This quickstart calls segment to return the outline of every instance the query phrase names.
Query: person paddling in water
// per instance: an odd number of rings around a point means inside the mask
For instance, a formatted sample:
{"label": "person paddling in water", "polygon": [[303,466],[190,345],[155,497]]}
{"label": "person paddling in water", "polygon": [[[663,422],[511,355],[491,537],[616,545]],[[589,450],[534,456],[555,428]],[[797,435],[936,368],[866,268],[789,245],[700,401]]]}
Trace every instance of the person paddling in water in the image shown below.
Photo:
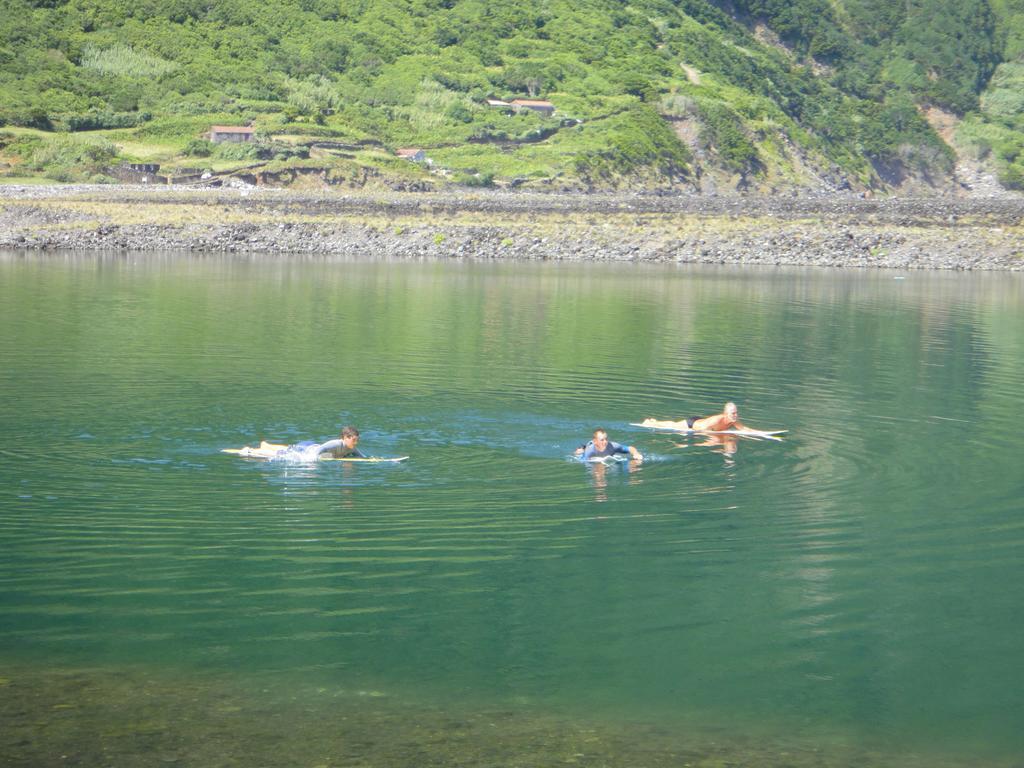
{"label": "person paddling in water", "polygon": [[343,458],[366,458],[356,447],[359,441],[359,432],[354,426],[345,426],[341,431],[339,438],[318,444],[313,441],[303,441],[287,447],[288,450],[300,452],[309,458],[316,459],[321,457],[338,459]]}
{"label": "person paddling in water", "polygon": [[721,413],[705,417],[688,417],[680,421],[660,420],[648,418],[641,422],[641,426],[682,431],[684,430],[718,432],[730,430],[742,431],[755,431],[741,423],[738,418],[738,408],[734,402],[726,402]]}
{"label": "person paddling in water", "polygon": [[575,455],[579,457],[584,461],[588,461],[593,458],[601,458],[608,457],[618,454],[628,454],[632,460],[643,461],[643,456],[634,446],[624,446],[608,440],[607,431],[601,427],[594,431],[592,439],[586,444],[578,447],[575,451]]}
{"label": "person paddling in water", "polygon": [[316,461],[320,458],[367,458],[356,447],[359,441],[359,432],[354,426],[345,426],[341,431],[339,438],[321,443],[310,441],[304,441],[289,445],[276,444],[263,441],[258,448],[243,447],[239,455],[282,460]]}

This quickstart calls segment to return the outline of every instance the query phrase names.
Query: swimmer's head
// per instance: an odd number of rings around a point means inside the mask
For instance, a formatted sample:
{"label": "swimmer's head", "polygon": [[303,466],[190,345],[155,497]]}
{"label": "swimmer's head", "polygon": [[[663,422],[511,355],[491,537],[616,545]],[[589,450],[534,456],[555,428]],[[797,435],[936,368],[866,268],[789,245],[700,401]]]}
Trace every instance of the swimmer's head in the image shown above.
{"label": "swimmer's head", "polygon": [[352,426],[346,426],[341,429],[340,438],[347,446],[352,447],[359,441],[359,430]]}

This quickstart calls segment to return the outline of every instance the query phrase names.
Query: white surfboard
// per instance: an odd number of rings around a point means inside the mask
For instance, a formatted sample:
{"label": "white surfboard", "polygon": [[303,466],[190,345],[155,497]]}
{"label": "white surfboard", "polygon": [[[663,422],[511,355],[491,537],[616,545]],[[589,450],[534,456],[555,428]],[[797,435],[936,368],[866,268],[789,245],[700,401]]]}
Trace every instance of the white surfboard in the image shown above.
{"label": "white surfboard", "polygon": [[679,429],[657,425],[652,425],[641,423],[629,423],[633,426],[676,434],[733,435],[737,436],[781,441],[782,439],[779,435],[785,434],[789,430],[775,430],[771,431],[750,429],[744,430],[696,430],[684,428]]}
{"label": "white surfboard", "polygon": [[625,454],[613,454],[610,456],[593,456],[588,459],[583,459],[579,460],[590,464],[617,464],[621,462],[628,462],[630,459],[629,455]]}
{"label": "white surfboard", "polygon": [[[247,458],[252,458],[268,460],[275,458],[279,455],[279,451],[288,446],[264,443],[259,448],[244,447],[240,449],[222,449],[221,452]],[[346,457],[340,458],[321,456],[318,461],[336,461],[357,463],[396,463],[408,460],[409,456],[391,457]]]}
{"label": "white surfboard", "polygon": [[372,457],[344,457],[340,458],[328,457],[321,457],[319,461],[333,461],[359,463],[398,463],[409,459],[409,456],[391,457]]}

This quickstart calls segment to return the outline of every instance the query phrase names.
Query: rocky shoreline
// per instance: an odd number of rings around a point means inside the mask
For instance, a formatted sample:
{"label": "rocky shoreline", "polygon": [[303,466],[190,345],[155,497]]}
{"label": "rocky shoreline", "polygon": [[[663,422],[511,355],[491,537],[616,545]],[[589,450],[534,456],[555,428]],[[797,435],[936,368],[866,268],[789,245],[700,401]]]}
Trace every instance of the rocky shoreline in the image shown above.
{"label": "rocky shoreline", "polygon": [[343,194],[261,188],[191,189],[160,187],[46,186],[0,186],[0,249],[48,251],[175,251],[213,253],[284,254],[405,259],[487,259],[819,266],[965,270],[1024,270],[1024,197],[867,199],[831,196],[796,197],[585,195],[492,192]]}

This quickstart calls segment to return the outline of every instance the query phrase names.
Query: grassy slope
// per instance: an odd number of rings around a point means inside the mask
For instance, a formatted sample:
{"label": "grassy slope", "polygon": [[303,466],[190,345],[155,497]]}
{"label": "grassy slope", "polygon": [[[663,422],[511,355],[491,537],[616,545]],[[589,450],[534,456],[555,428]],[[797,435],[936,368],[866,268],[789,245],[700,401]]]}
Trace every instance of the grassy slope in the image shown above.
{"label": "grassy slope", "polygon": [[[897,8],[880,0],[740,0],[731,4],[732,16],[706,0],[614,2],[610,0],[512,0],[497,7],[482,0],[367,0],[343,3],[312,0],[140,3],[128,7],[110,0],[29,3],[7,0],[0,25],[0,119],[10,124],[79,129],[70,136],[12,131],[0,140],[0,160],[11,174],[40,173],[58,179],[98,179],[114,159],[226,170],[264,161],[276,168],[320,164],[336,179],[453,177],[471,183],[508,180],[588,187],[746,184],[755,188],[849,184],[857,189],[926,176],[942,181],[952,170],[952,155],[922,118],[917,107],[935,104],[966,116],[960,133],[964,145],[996,164],[1007,183],[1024,182],[1024,125],[1021,120],[1021,64],[1011,63],[1024,49],[1024,0],[946,0],[941,17],[951,19],[950,29],[933,20],[936,0],[911,0]],[[260,160],[233,148],[208,155],[194,142],[211,123],[254,124],[264,137],[370,146],[339,151],[313,149],[307,161],[283,145],[270,147]],[[547,97],[559,108],[555,118],[504,114],[481,103],[488,97]],[[404,145],[427,148],[436,173],[392,160],[386,153]]]}

